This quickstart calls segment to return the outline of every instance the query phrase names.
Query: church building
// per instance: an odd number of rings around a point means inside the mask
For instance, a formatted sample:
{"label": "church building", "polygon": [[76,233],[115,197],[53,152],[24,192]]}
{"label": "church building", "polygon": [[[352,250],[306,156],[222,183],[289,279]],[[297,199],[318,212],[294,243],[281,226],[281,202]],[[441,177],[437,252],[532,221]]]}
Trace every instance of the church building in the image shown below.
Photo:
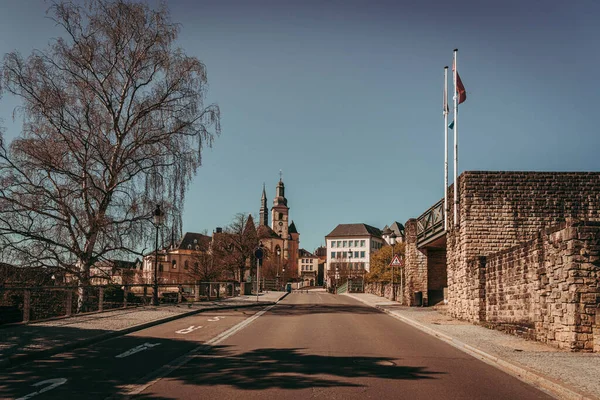
{"label": "church building", "polygon": [[257,228],[258,238],[271,256],[276,269],[277,275],[290,277],[294,274],[298,259],[299,241],[299,234],[292,220],[290,224],[289,213],[289,209],[285,195],[285,188],[281,176],[276,188],[276,193],[271,210],[271,223],[269,226],[269,212],[267,204],[267,197],[264,185],[261,200],[260,215],[259,224]]}

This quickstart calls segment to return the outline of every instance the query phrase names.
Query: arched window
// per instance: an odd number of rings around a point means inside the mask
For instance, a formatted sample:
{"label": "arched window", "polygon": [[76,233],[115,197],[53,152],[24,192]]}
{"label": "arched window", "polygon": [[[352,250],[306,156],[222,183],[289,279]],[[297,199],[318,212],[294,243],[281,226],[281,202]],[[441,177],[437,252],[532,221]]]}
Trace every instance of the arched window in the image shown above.
{"label": "arched window", "polygon": [[158,268],[159,272],[163,272],[163,265],[161,262],[158,266]]}
{"label": "arched window", "polygon": [[176,264],[176,260],[172,260],[172,267],[173,269],[177,268]]}
{"label": "arched window", "polygon": [[187,270],[189,269],[189,263],[187,259],[184,263],[184,269]]}

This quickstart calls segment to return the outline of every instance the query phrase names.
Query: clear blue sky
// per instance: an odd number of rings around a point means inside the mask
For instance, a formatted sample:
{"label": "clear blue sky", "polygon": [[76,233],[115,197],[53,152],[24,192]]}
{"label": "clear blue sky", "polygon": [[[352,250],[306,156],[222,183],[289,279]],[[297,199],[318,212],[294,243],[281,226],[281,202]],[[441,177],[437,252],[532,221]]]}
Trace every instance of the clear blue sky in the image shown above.
{"label": "clear blue sky", "polygon": [[[173,21],[183,24],[178,44],[207,65],[210,86],[209,100],[220,104],[223,134],[203,156],[203,163],[189,191],[184,216],[184,230],[200,232],[229,224],[235,212],[258,214],[263,181],[266,185],[270,206],[282,168],[291,217],[300,232],[301,246],[312,252],[337,224],[362,222],[381,228],[395,220],[403,223],[409,218],[418,216],[443,196],[443,123],[441,98],[444,66],[451,65],[453,48],[459,48],[459,70],[469,98],[460,106],[460,170],[600,171],[598,115],[600,108],[600,1],[353,1],[334,1],[168,0]],[[44,49],[51,38],[61,34],[44,15],[48,4],[41,0],[3,1],[0,16],[0,50],[2,54],[15,49],[27,56],[33,48]],[[11,121],[15,100],[6,95],[0,101],[0,116],[8,138],[18,135],[20,123]]]}

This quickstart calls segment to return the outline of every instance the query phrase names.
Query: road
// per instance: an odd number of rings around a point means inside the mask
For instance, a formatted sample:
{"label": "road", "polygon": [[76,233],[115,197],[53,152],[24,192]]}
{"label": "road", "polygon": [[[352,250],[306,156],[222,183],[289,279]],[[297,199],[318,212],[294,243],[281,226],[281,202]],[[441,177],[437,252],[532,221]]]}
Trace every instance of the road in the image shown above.
{"label": "road", "polygon": [[261,399],[266,398],[315,399],[545,399],[551,397],[476,359],[379,311],[348,297],[320,292],[292,293],[278,304],[265,310],[251,309],[205,313],[167,323],[45,360],[26,364],[2,374],[4,378],[0,384],[0,398],[42,399],[47,398],[80,398],[93,399],[120,398],[125,392],[139,399]]}

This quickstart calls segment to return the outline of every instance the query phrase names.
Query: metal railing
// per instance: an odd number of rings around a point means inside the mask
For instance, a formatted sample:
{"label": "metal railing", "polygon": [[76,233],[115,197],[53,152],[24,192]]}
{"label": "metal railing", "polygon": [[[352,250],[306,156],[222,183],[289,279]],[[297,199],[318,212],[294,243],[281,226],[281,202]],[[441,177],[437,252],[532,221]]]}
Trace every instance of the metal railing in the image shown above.
{"label": "metal railing", "polygon": [[417,219],[417,245],[421,245],[429,239],[443,232],[444,232],[444,199],[442,199],[434,205],[419,217]]}
{"label": "metal railing", "polygon": [[[6,286],[0,288],[0,324],[20,322],[28,322],[60,317],[68,317],[84,313],[101,312],[119,308],[146,306],[151,304],[153,292],[153,286],[145,283],[136,285],[105,285],[99,286],[93,285],[80,287],[74,286],[60,286],[20,287]],[[158,296],[161,303],[176,303],[200,301],[239,296],[239,282],[200,282],[195,284],[186,283],[178,284],[160,284],[158,288]],[[80,291],[85,291],[84,301],[80,306],[78,302]]]}

